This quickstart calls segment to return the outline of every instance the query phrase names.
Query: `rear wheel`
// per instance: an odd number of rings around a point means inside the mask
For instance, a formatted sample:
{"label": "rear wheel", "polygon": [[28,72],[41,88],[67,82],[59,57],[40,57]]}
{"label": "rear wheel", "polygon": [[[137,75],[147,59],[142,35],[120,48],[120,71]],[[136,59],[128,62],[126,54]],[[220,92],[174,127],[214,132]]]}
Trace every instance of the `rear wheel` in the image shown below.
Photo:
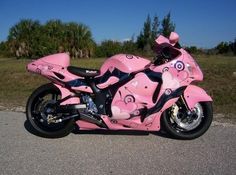
{"label": "rear wheel", "polygon": [[178,102],[164,112],[161,121],[162,119],[162,124],[164,128],[169,134],[175,138],[182,139],[193,139],[198,137],[202,135],[207,131],[211,124],[213,117],[212,102],[201,102],[196,104],[193,111],[190,112],[186,110],[186,109],[183,104],[184,103]]}
{"label": "rear wheel", "polygon": [[57,137],[62,137],[67,135],[73,130],[74,126],[74,120],[72,119],[61,122],[53,122],[53,118],[57,117],[56,116],[56,115],[52,113],[55,102],[61,98],[61,94],[58,88],[52,84],[45,84],[36,89],[29,98],[27,104],[26,109],[26,113],[27,119],[33,128],[37,133],[39,135],[43,137],[53,138],[54,137],[59,138]]}

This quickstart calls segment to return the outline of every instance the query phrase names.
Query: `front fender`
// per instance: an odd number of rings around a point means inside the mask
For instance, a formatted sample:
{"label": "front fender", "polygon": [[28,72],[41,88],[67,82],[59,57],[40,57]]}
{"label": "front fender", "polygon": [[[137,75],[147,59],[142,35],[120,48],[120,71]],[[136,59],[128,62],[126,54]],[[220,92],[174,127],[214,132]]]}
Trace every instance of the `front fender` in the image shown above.
{"label": "front fender", "polygon": [[191,111],[194,107],[196,103],[200,102],[213,101],[211,97],[206,93],[206,91],[199,87],[194,85],[190,85],[185,89],[184,94],[184,98],[190,110],[191,108]]}

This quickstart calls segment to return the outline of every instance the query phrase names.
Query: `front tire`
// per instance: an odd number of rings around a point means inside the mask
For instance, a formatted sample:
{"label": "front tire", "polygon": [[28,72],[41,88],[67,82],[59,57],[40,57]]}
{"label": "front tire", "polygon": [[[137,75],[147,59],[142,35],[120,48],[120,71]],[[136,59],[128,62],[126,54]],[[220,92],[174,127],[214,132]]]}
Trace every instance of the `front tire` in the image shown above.
{"label": "front tire", "polygon": [[[190,139],[194,139],[201,136],[202,135],[207,131],[210,126],[212,122],[213,116],[212,102],[201,102],[197,104],[200,109],[202,110],[202,116],[198,116],[202,118],[199,118],[195,117],[195,120],[200,120],[191,125],[189,125],[190,127],[186,124],[180,122],[178,122],[182,120],[177,120],[173,119],[173,106],[168,109],[165,111],[164,111],[161,119],[162,127],[164,127],[164,130],[173,137],[179,139],[184,139],[188,140]],[[194,121],[193,118],[192,121]]]}
{"label": "front tire", "polygon": [[42,111],[47,110],[46,108],[45,110],[47,104],[56,102],[60,97],[61,95],[60,90],[55,86],[51,83],[49,83],[41,86],[35,90],[29,98],[26,107],[26,114],[27,120],[30,124],[36,133],[37,135],[48,138],[56,138],[63,137],[67,135],[73,130],[74,126],[74,120],[72,119],[59,123],[48,123],[45,118],[46,118],[46,114],[45,116]]}

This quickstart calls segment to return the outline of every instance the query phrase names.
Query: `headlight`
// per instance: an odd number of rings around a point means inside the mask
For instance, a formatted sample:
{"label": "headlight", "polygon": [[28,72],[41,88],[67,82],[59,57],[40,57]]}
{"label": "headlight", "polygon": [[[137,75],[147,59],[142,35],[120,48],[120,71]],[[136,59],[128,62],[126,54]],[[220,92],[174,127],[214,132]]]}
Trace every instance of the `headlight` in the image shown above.
{"label": "headlight", "polygon": [[192,73],[192,66],[190,64],[186,64],[186,66],[189,72]]}

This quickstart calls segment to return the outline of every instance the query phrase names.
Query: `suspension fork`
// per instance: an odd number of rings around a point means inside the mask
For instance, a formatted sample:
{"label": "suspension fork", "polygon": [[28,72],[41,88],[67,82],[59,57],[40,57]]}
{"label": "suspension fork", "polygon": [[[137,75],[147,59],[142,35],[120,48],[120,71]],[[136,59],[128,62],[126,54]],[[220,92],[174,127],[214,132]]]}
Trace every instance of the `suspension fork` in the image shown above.
{"label": "suspension fork", "polygon": [[183,94],[180,96],[180,99],[183,105],[186,110],[188,115],[191,114],[191,110],[188,106]]}

